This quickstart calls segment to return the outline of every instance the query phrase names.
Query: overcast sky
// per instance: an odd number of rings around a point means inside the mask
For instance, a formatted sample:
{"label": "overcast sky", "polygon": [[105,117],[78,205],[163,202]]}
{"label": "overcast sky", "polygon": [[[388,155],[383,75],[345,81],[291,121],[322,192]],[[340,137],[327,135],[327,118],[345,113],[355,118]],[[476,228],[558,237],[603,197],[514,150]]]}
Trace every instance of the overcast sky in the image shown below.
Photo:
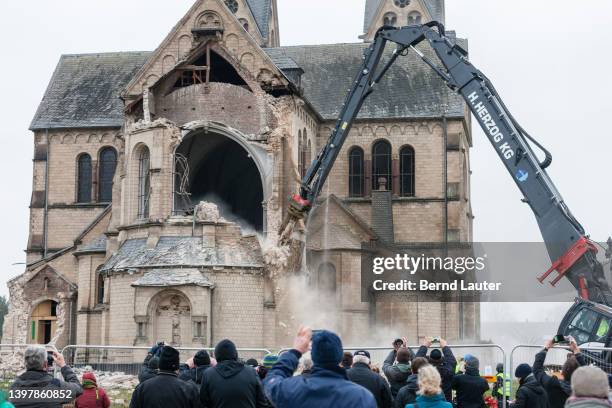
{"label": "overcast sky", "polygon": [[[605,240],[612,231],[612,222],[608,211],[612,195],[608,187],[612,149],[609,126],[611,111],[612,80],[608,71],[612,61],[609,51],[612,35],[612,2],[592,1],[578,4],[568,0],[447,0],[446,27],[456,30],[459,36],[468,38],[472,62],[489,76],[520,123],[553,152],[554,160],[549,172],[571,209],[595,240]],[[2,52],[0,114],[0,186],[3,190],[0,215],[0,294],[7,294],[5,281],[23,270],[24,254],[27,240],[32,164],[32,134],[27,129],[61,54],[118,51],[153,50],[192,4],[194,0],[18,0],[0,1],[0,48]],[[532,212],[520,200],[520,194],[481,130],[474,126],[474,147],[472,151],[472,199],[476,241],[541,241]],[[363,23],[364,0],[278,0],[281,45],[357,42]]]}

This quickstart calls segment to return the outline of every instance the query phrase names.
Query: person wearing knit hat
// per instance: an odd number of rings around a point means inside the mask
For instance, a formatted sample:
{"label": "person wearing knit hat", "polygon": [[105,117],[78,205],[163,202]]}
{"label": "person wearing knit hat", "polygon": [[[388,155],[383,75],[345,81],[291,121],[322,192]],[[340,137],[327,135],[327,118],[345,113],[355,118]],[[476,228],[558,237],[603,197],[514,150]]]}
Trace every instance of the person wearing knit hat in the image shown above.
{"label": "person wearing knit hat", "polygon": [[[446,340],[441,338],[436,342],[439,342],[440,349],[436,348],[432,349],[429,353],[428,359],[429,363],[437,369],[441,377],[441,387],[446,400],[452,403],[452,381],[455,375],[455,368],[457,365],[457,361],[451,349],[448,345]],[[428,352],[435,340],[431,337],[425,337],[415,356],[417,357],[426,357]]]}
{"label": "person wearing knit hat", "polygon": [[104,389],[99,387],[98,387],[96,378],[94,372],[85,372],[82,377],[82,381],[83,393],[75,401],[75,408],[110,408],[110,401]]}
{"label": "person wearing knit hat", "polygon": [[[265,394],[275,408],[319,408],[323,407],[346,408],[377,408],[376,400],[370,391],[348,380],[346,370],[340,366],[343,355],[343,348],[341,340],[335,333],[325,330],[317,331],[313,337],[312,329],[305,327],[301,327],[294,341],[293,349],[281,354],[278,361],[268,373],[264,381]],[[293,376],[298,367],[300,358],[311,348],[311,358],[314,364],[311,374],[307,376]]]}
{"label": "person wearing knit hat", "polygon": [[609,383],[609,377],[604,371],[597,367],[593,366],[582,366],[575,370],[572,376],[571,381],[572,394],[568,399],[565,406],[568,408],[589,408],[594,407],[611,408],[612,404],[608,398],[610,390]]}
{"label": "person wearing knit hat", "polygon": [[217,344],[214,351],[214,355],[217,360],[217,365],[205,371],[202,379],[199,396],[201,404],[206,407],[252,407],[263,408],[269,406],[263,391],[263,387],[255,369],[239,360],[235,344],[230,339],[224,339]]}
{"label": "person wearing knit hat", "polygon": [[533,374],[531,366],[525,363],[522,363],[517,366],[515,370],[515,375],[519,380],[519,387],[517,391],[515,400],[510,406],[514,408],[549,408],[548,396],[542,385],[538,382]]}
{"label": "person wearing knit hat", "polygon": [[198,388],[194,383],[182,380],[178,378],[179,361],[179,351],[172,347],[165,345],[159,354],[159,372],[156,376],[145,381],[139,384],[133,392],[130,404],[130,408],[152,408],[156,407],[173,408],[194,408],[199,406],[198,401]]}
{"label": "person wearing knit hat", "polygon": [[265,368],[271,369],[277,362],[279,358],[278,355],[272,354],[267,354],[264,358],[262,364]]}
{"label": "person wearing knit hat", "polygon": [[471,355],[464,356],[465,372],[454,376],[450,387],[456,391],[457,408],[481,408],[485,406],[484,399],[484,393],[490,389],[486,379],[481,377],[479,371],[479,360],[475,357]]}
{"label": "person wearing knit hat", "polygon": [[204,350],[199,350],[193,357],[189,359],[186,363],[180,364],[179,371],[179,378],[185,381],[190,381],[196,384],[200,385],[202,380],[204,371],[211,366],[211,359],[208,351]]}

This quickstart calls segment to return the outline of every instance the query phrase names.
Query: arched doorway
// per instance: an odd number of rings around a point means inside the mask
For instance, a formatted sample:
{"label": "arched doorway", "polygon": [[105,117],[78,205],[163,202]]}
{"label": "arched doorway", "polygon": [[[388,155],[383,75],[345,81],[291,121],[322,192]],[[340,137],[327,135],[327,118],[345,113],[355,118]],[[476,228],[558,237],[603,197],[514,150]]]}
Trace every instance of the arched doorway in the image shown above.
{"label": "arched doorway", "polygon": [[57,321],[57,311],[58,303],[53,300],[46,300],[37,304],[32,311],[30,322],[30,331],[29,336],[31,343],[40,344],[45,344],[49,343],[55,334]]}
{"label": "arched doorway", "polygon": [[236,222],[259,231],[263,231],[263,204],[264,196],[262,178],[257,165],[248,151],[238,142],[227,136],[202,130],[196,130],[186,136],[176,150],[175,213],[187,213],[201,201],[213,202],[218,205],[221,215],[229,221]]}

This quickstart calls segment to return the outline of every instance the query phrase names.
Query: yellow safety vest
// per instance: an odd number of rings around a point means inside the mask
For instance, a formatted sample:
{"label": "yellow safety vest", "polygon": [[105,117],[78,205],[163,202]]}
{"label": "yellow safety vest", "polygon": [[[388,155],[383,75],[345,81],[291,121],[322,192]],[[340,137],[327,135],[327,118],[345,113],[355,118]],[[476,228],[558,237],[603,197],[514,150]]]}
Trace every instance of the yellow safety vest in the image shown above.
{"label": "yellow safety vest", "polygon": [[505,382],[504,379],[504,374],[502,373],[497,373],[496,375],[498,383],[501,379],[504,383],[504,387],[497,387],[497,392],[499,396],[503,396],[505,391],[505,396],[508,398],[511,396],[511,379],[509,376],[505,376]]}

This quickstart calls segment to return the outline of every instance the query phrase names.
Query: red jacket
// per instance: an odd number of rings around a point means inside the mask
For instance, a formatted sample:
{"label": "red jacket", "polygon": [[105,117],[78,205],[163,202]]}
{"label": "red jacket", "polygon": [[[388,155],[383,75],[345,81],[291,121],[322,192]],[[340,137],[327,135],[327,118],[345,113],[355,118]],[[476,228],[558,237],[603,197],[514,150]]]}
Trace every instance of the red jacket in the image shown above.
{"label": "red jacket", "polygon": [[110,401],[104,389],[100,388],[84,388],[83,394],[78,397],[75,402],[75,408],[110,408]]}

